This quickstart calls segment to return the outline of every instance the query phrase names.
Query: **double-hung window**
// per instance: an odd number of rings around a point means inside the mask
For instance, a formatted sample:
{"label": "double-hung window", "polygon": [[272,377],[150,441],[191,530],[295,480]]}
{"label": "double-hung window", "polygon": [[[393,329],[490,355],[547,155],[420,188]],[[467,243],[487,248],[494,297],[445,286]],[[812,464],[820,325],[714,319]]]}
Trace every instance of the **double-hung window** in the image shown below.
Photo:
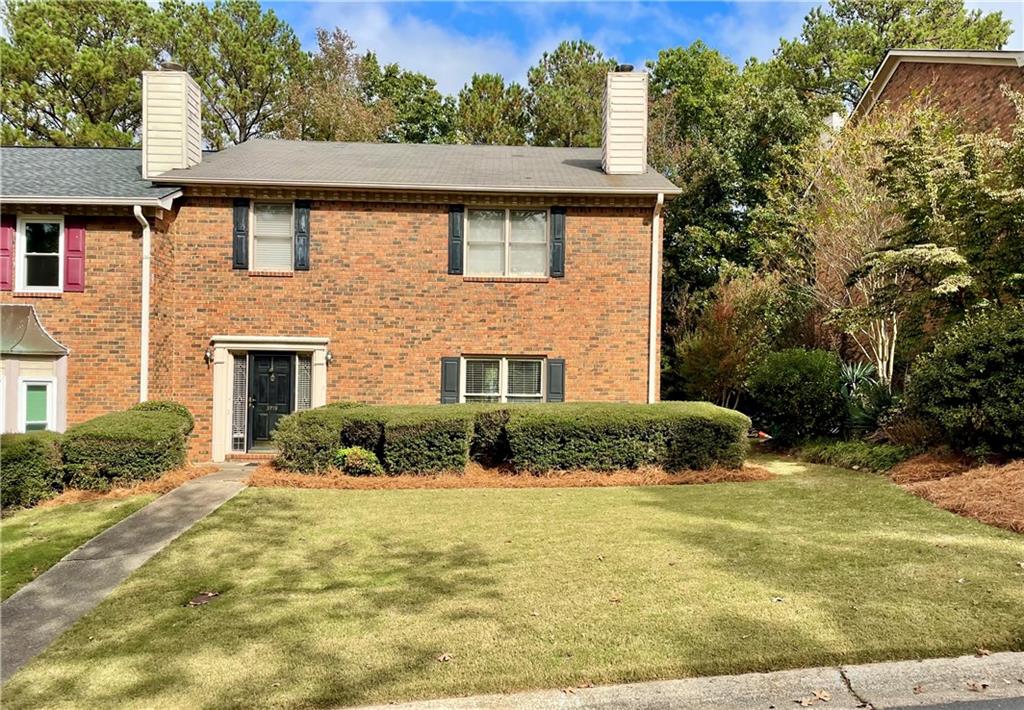
{"label": "double-hung window", "polygon": [[465,274],[479,276],[509,276],[513,277],[546,276],[548,272],[548,211],[533,209],[471,209],[467,211],[466,234]]}
{"label": "double-hung window", "polygon": [[462,399],[466,402],[540,402],[544,400],[544,360],[535,358],[477,357],[467,357],[464,361],[464,378],[462,390]]}
{"label": "double-hung window", "polygon": [[255,202],[253,206],[252,241],[252,253],[251,269],[258,271],[290,271],[293,267],[293,243],[294,227],[293,204],[276,202]]}
{"label": "double-hung window", "polygon": [[17,271],[17,287],[18,291],[61,292],[63,284],[63,273],[64,223],[62,217],[24,217],[20,221],[16,251],[19,256]]}
{"label": "double-hung window", "polygon": [[55,383],[54,379],[21,379],[20,384],[20,418],[21,430],[26,432],[44,430],[55,430],[56,424],[54,395]]}

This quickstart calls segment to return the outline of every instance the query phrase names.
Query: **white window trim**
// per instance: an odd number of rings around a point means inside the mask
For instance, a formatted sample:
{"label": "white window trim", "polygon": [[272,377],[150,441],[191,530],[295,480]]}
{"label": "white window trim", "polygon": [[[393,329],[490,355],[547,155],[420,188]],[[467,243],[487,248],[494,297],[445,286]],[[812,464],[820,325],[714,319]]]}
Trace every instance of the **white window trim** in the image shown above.
{"label": "white window trim", "polygon": [[47,385],[47,412],[46,431],[56,431],[56,393],[57,381],[56,377],[19,377],[18,401],[18,432],[27,432],[27,389],[29,385]]}
{"label": "white window trim", "polygon": [[[551,227],[551,208],[545,209],[545,266],[543,272],[529,273],[515,273],[510,272],[511,234],[511,211],[541,211],[536,209],[522,206],[507,207],[497,206],[482,206],[466,207],[463,214],[463,272],[465,276],[487,278],[521,278],[525,279],[546,277],[550,277]],[[470,221],[469,214],[474,211],[496,211],[504,209],[505,215],[503,233],[504,257],[504,273],[487,273],[469,272]]]}
{"label": "white window trim", "polygon": [[[248,246],[249,266],[249,271],[266,272],[279,272],[286,273],[294,271],[295,251],[295,201],[264,199],[258,200],[252,199],[250,203],[249,216],[249,242]],[[255,267],[255,208],[257,204],[289,204],[291,208],[291,246],[290,250],[291,264],[286,268]]]}
{"label": "white window trim", "polygon": [[[466,386],[467,361],[499,361],[499,378],[498,401],[502,403],[513,403],[517,401],[533,402],[543,402],[547,400],[547,376],[546,357],[536,356],[507,356],[485,355],[460,356],[460,390],[459,403],[467,403],[467,396],[486,396],[473,393],[467,393]],[[520,361],[541,362],[541,379],[539,396],[519,395],[508,395],[508,365],[509,361]]]}
{"label": "white window trim", "polygon": [[[64,286],[65,232],[64,217],[60,215],[19,215],[17,223],[15,252],[16,250],[16,293],[62,293]],[[32,223],[59,223],[58,248],[58,283],[57,287],[47,286],[30,286],[26,285],[27,270],[26,225]]]}

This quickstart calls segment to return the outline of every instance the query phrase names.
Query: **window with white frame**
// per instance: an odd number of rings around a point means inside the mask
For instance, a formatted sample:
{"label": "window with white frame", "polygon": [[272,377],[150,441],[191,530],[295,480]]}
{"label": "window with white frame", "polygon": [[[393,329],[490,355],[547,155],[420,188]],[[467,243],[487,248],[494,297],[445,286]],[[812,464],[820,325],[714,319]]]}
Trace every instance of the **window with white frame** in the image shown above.
{"label": "window with white frame", "polygon": [[17,278],[17,289],[25,291],[61,291],[63,280],[63,264],[64,226],[62,217],[53,216],[21,217],[17,237],[16,251],[18,255]]}
{"label": "window with white frame", "polygon": [[540,402],[544,400],[544,360],[531,358],[484,357],[464,358],[462,390],[462,401],[467,402]]}
{"label": "window with white frame", "polygon": [[483,276],[546,276],[548,272],[548,211],[533,209],[472,209],[467,211],[466,226],[466,237],[465,274]]}
{"label": "window with white frame", "polygon": [[251,269],[259,271],[290,271],[293,266],[293,203],[257,202],[253,204],[252,257]]}
{"label": "window with white frame", "polygon": [[20,429],[25,432],[56,429],[55,404],[54,398],[55,384],[54,379],[22,379],[20,385]]}

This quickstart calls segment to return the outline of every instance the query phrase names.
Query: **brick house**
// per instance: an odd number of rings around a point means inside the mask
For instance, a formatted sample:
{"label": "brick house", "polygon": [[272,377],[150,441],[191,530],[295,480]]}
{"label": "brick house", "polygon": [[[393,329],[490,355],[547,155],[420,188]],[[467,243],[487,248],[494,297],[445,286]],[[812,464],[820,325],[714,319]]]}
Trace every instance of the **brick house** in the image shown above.
{"label": "brick house", "polygon": [[58,429],[145,399],[173,399],[188,406],[197,419],[191,455],[215,460],[265,448],[276,421],[287,413],[337,400],[419,404],[470,401],[655,401],[659,389],[660,208],[680,190],[646,164],[647,76],[624,66],[607,76],[603,147],[573,148],[327,143],[256,140],[214,153],[201,152],[200,96],[193,79],[175,66],[144,74],[142,149],[2,148],[0,298],[5,322],[17,313],[49,338],[33,337],[49,351],[31,354],[3,350],[4,430]]}
{"label": "brick house", "polygon": [[946,113],[958,116],[974,131],[998,130],[1004,138],[1009,138],[1016,115],[1013,104],[1003,92],[1004,87],[1024,94],[1024,51],[928,50],[889,50],[850,116],[850,121],[856,121],[883,107],[897,108],[911,98],[930,103]]}

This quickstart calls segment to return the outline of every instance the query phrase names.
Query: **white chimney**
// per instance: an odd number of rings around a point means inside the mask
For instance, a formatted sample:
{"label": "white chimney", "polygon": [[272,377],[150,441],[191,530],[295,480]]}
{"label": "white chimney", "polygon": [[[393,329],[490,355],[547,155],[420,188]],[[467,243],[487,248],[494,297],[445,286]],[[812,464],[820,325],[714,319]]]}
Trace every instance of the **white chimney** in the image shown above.
{"label": "white chimney", "polygon": [[608,174],[644,174],[647,169],[648,87],[648,75],[644,72],[634,72],[631,65],[621,65],[607,75],[606,82],[603,113],[602,168]]}
{"label": "white chimney", "polygon": [[202,96],[198,85],[180,65],[167,62],[160,71],[143,71],[142,104],[142,159],[143,177],[147,179],[173,169],[190,167],[199,163],[202,158],[202,131],[201,110]]}

